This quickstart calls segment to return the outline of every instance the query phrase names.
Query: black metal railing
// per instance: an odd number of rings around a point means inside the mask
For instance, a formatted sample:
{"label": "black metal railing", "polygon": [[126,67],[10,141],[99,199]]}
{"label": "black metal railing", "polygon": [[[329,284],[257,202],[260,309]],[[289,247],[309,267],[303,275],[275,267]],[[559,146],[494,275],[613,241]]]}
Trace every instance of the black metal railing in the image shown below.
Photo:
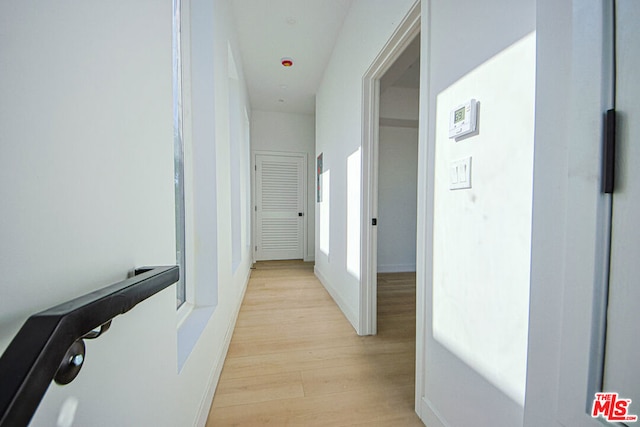
{"label": "black metal railing", "polygon": [[16,427],[28,425],[52,380],[59,384],[68,384],[78,375],[84,361],[84,339],[96,338],[108,329],[113,318],[128,311],[140,302],[178,281],[180,272],[177,266],[149,267],[137,269],[133,277],[30,316],[0,358],[0,427]]}

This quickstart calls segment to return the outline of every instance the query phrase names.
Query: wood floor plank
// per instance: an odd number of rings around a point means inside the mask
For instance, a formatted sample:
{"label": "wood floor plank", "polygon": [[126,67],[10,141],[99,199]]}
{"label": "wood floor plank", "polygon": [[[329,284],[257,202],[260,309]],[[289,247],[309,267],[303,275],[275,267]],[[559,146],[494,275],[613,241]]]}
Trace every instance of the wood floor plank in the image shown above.
{"label": "wood floor plank", "polygon": [[256,375],[251,377],[239,378],[225,378],[218,387],[216,391],[216,398],[213,403],[213,408],[246,404],[260,402],[265,402],[287,398],[304,397],[304,392],[300,372],[291,372],[289,373],[284,373],[265,375]]}
{"label": "wood floor plank", "polygon": [[313,264],[296,261],[257,262],[251,276],[207,422],[208,427],[221,426],[423,426],[414,411],[415,342],[415,273],[392,273],[378,275],[378,336],[359,337],[313,273]]}
{"label": "wood floor plank", "polygon": [[356,390],[333,394],[291,399],[285,399],[269,402],[262,402],[251,405],[240,405],[226,408],[222,411],[212,411],[209,420],[209,426],[303,426],[307,427],[320,426],[342,426],[365,425],[376,422],[380,425],[384,425],[397,427],[393,420],[399,417],[413,418],[414,423],[404,425],[422,425],[417,416],[413,413],[412,400],[411,405],[407,403],[413,394],[413,386],[406,386],[391,393],[378,390],[365,391]]}
{"label": "wood floor plank", "polygon": [[274,339],[280,338],[284,339],[293,337],[297,338],[301,336],[314,336],[327,334],[331,334],[337,336],[351,336],[353,332],[351,326],[342,319],[309,319],[305,318],[294,322],[290,322],[285,320],[278,324],[268,323],[263,323],[236,327],[237,334],[236,338],[236,342],[241,342],[244,340],[251,340],[257,336],[268,336]]}
{"label": "wood floor plank", "polygon": [[307,370],[302,372],[302,378],[305,396],[337,393],[350,390],[369,390],[375,388],[390,388],[401,387],[413,383],[414,371],[414,365],[398,363],[397,355],[387,355],[361,359],[360,363],[356,364]]}

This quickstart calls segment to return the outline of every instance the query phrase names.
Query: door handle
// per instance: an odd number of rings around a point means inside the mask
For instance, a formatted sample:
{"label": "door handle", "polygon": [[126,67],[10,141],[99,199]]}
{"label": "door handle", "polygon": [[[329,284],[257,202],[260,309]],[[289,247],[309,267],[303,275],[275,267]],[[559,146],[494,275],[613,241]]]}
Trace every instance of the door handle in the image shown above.
{"label": "door handle", "polygon": [[615,109],[610,109],[605,114],[604,133],[605,133],[603,141],[603,168],[602,189],[604,193],[611,194],[614,192],[615,161],[616,139],[616,113]]}
{"label": "door handle", "polygon": [[301,212],[299,212],[298,215],[300,217],[302,217],[304,214]]}

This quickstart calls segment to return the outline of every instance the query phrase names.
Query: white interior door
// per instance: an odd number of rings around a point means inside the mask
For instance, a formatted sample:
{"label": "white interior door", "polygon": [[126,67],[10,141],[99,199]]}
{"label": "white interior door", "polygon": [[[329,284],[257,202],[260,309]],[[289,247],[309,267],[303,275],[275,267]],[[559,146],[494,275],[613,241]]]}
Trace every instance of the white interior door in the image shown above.
{"label": "white interior door", "polygon": [[292,156],[256,154],[256,161],[256,241],[256,260],[269,260],[304,259],[304,216],[305,160],[304,156]]}
{"label": "white interior door", "polygon": [[615,189],[613,195],[610,280],[607,319],[606,349],[603,391],[619,393],[621,398],[632,398],[632,411],[640,407],[640,370],[638,366],[640,359],[640,239],[639,215],[640,209],[640,179],[633,175],[633,164],[640,161],[640,87],[638,80],[638,71],[640,67],[640,4],[637,0],[616,0],[616,47],[617,55],[616,90],[617,132]]}

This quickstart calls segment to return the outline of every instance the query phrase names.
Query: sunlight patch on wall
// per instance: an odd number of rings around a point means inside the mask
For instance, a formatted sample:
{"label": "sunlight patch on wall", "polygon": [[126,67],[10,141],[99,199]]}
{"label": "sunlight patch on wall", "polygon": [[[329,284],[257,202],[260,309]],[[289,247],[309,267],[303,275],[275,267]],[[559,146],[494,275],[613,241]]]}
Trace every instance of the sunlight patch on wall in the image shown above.
{"label": "sunlight patch on wall", "polygon": [[241,167],[244,172],[241,191],[245,195],[242,200],[242,239],[245,251],[250,251],[251,245],[251,204],[251,165],[250,142],[250,121],[246,106],[243,109],[244,125],[243,127],[241,161],[242,165]]}
{"label": "sunlight patch on wall", "polygon": [[232,271],[235,273],[240,264],[242,256],[242,193],[242,178],[241,174],[242,170],[242,147],[244,140],[242,137],[242,127],[244,123],[241,120],[241,103],[240,84],[238,79],[236,66],[230,43],[228,43],[228,64],[229,110],[230,164],[230,193],[231,201],[230,206],[232,245]]}
{"label": "sunlight patch on wall", "polygon": [[[437,95],[434,222],[433,293],[433,335],[435,339],[518,404],[524,405],[526,375],[529,296],[535,95],[535,33],[531,33],[484,63]],[[480,102],[478,134],[457,141],[448,137],[449,111],[472,98]],[[450,190],[452,161],[473,156],[472,189]]]}
{"label": "sunlight patch on wall", "polygon": [[346,264],[348,272],[358,279],[360,278],[360,253],[361,249],[360,244],[361,222],[360,212],[361,200],[361,149],[359,148],[349,156],[347,160],[347,255]]}
{"label": "sunlight patch on wall", "polygon": [[319,235],[320,233],[319,247],[321,252],[328,256],[329,254],[330,220],[330,170],[325,170],[321,177],[322,181],[322,201],[320,205]]}

